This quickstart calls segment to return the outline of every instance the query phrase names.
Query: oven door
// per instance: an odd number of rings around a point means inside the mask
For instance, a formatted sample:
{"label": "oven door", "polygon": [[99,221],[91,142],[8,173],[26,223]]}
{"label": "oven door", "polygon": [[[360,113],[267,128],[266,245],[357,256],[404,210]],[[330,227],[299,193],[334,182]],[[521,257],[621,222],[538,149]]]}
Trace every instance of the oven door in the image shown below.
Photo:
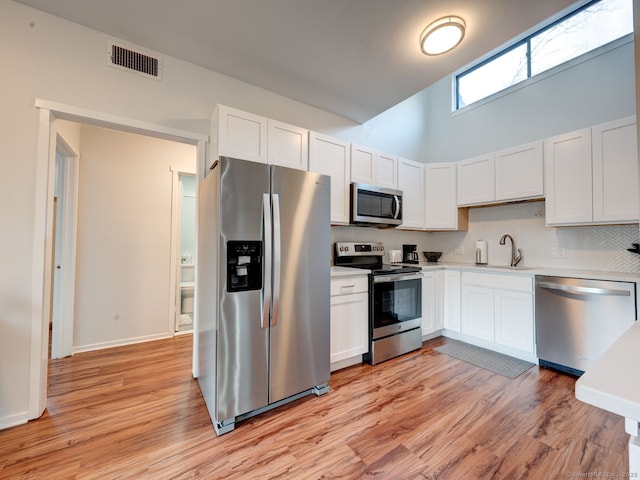
{"label": "oven door", "polygon": [[422,277],[420,273],[415,274],[381,275],[373,275],[371,319],[372,340],[378,339],[415,328],[421,327],[422,285]]}

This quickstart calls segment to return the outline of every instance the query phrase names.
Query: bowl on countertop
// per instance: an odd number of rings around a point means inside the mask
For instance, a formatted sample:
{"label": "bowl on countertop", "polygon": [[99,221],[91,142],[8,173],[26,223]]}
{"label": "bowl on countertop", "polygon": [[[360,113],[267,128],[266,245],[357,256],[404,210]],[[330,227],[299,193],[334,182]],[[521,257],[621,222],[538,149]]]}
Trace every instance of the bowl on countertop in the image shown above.
{"label": "bowl on countertop", "polygon": [[425,258],[427,262],[433,263],[438,261],[442,254],[442,252],[432,252],[422,251],[423,255]]}

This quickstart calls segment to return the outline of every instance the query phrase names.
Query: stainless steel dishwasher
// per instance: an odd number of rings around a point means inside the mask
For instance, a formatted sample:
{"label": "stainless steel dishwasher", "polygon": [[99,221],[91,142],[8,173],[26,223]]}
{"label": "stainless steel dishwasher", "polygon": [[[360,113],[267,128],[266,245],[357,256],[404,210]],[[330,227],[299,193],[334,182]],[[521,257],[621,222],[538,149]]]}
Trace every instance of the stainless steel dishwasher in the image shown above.
{"label": "stainless steel dishwasher", "polygon": [[574,278],[543,276],[536,276],[535,303],[536,347],[540,365],[579,376],[623,334],[636,320],[636,284],[632,282],[606,281]]}

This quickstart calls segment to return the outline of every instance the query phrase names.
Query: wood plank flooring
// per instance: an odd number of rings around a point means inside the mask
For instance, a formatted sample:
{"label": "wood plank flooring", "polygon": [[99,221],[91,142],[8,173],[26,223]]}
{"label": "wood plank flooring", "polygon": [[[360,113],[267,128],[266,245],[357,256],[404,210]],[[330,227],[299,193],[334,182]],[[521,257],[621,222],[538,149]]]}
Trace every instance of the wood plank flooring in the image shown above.
{"label": "wood plank flooring", "polygon": [[26,425],[0,431],[0,479],[308,479],[552,479],[585,477],[600,472],[621,475],[628,470],[623,419],[575,400],[574,378],[536,367],[512,381],[432,350],[447,340],[441,337],[424,343],[423,349],[375,366],[356,366],[331,374],[330,393],[321,397],[310,396],[248,420],[223,437],[216,437],[196,380],[191,377],[191,335],[166,340],[88,353],[50,362],[48,408],[43,417]]}

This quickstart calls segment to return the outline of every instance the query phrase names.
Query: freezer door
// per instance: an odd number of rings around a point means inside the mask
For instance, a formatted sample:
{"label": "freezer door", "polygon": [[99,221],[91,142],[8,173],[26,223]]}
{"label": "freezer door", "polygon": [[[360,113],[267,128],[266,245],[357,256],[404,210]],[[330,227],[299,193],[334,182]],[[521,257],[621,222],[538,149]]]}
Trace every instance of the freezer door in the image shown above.
{"label": "freezer door", "polygon": [[[269,272],[264,272],[263,290],[229,291],[227,268],[228,264],[227,247],[229,241],[262,241],[266,247],[270,242],[264,238],[265,227],[269,228],[270,218],[264,218],[264,212],[270,213],[270,205],[263,206],[263,200],[269,201],[269,166],[241,160],[221,158],[219,167],[221,171],[220,186],[220,225],[219,312],[217,331],[217,420],[223,421],[268,405],[268,324],[263,326],[264,289],[269,286]],[[263,265],[268,263],[269,252],[263,247]],[[267,297],[267,311],[269,305]]]}
{"label": "freezer door", "polygon": [[330,180],[328,176],[281,167],[272,166],[271,184],[274,234],[273,303],[270,350],[271,365],[269,402],[272,403],[329,381],[330,295]]}

